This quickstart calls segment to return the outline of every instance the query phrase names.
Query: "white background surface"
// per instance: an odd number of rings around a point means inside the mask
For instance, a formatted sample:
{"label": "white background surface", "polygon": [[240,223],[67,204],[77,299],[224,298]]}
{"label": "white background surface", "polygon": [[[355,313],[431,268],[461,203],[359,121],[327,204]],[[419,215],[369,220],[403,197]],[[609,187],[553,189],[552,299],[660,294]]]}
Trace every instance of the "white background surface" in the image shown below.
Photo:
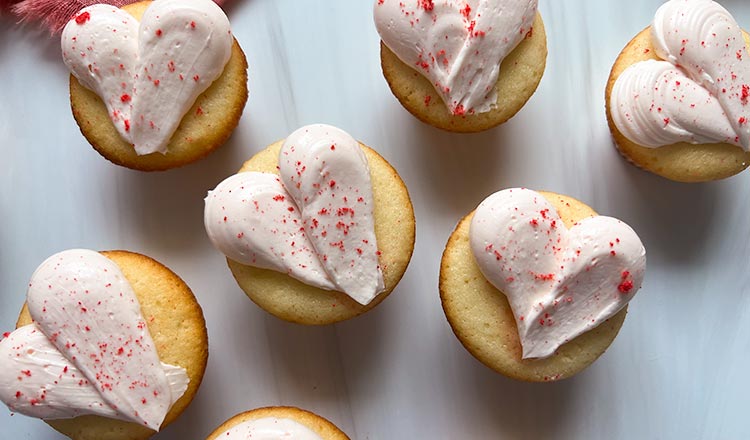
{"label": "white background surface", "polygon": [[[543,81],[528,105],[509,123],[479,135],[452,135],[419,123],[392,96],[380,72],[377,37],[370,0],[231,0],[227,12],[250,64],[250,98],[241,123],[228,144],[204,160],[176,171],[148,174],[118,168],[100,157],[82,138],[69,110],[66,70],[60,59],[58,40],[33,27],[19,27],[7,15],[0,18],[0,330],[12,330],[31,272],[48,256],[65,248],[124,249],[145,253],[172,267],[191,287],[203,306],[210,337],[210,360],[203,384],[191,408],[155,439],[201,439],[231,415],[260,406],[284,404],[308,408],[330,419],[355,439],[594,439],[747,438],[747,411],[750,406],[750,220],[750,172],[723,181],[697,185],[673,183],[630,167],[613,149],[605,120],[603,91],[611,63],[628,40],[649,23],[660,0],[542,0],[539,5],[547,26],[549,57]],[[334,123],[381,152],[399,170],[411,193],[417,216],[417,244],[409,270],[390,298],[365,316],[337,325],[314,329],[285,323],[259,310],[236,286],[220,254],[212,248],[202,227],[203,195],[253,154],[302,125],[317,122]],[[437,288],[440,254],[456,222],[491,192],[514,185],[550,190],[578,197],[603,214],[619,217],[637,229],[647,249],[649,265],[644,286],[635,299],[619,337],[602,358],[582,374],[557,384],[524,384],[501,377],[471,357],[452,334],[441,309]],[[58,435],[41,422],[0,410],[0,439],[58,439]],[[743,0],[722,1],[745,29],[750,28],[750,4]]]}

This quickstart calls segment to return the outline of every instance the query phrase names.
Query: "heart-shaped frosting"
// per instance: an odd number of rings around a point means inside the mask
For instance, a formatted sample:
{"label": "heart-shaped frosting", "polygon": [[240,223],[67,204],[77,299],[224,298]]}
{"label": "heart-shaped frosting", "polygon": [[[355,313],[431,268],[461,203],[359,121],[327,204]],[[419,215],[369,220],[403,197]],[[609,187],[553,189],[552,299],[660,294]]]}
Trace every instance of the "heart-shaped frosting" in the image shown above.
{"label": "heart-shaped frosting", "polygon": [[495,193],[483,201],[474,213],[470,230],[470,245],[478,266],[487,280],[506,295],[516,320],[524,358],[543,358],[552,355],[559,346],[594,328],[621,310],[632,298],[641,285],[645,269],[645,250],[639,238],[632,229],[621,221],[609,217],[599,216],[583,219],[568,230],[553,207],[541,194],[525,189],[510,189]]}
{"label": "heart-shaped frosting", "polygon": [[82,85],[98,94],[106,106],[113,124],[124,139],[133,144],[136,152],[141,155],[156,152],[166,153],[168,144],[183,117],[201,93],[207,89],[221,74],[230,57],[233,40],[228,20],[220,7],[210,0],[156,0],[146,10],[140,23],[126,12],[112,6],[98,4],[83,9],[64,28],[61,41],[64,62]]}
{"label": "heart-shaped frosting", "polygon": [[750,57],[740,27],[723,7],[711,0],[672,0],[659,7],[651,31],[651,39],[657,55],[665,61],[661,62],[650,60],[637,63],[629,67],[617,79],[611,93],[610,109],[615,126],[630,140],[646,147],[657,147],[681,142],[698,143],[729,143],[750,151]]}
{"label": "heart-shaped frosting", "polygon": [[431,82],[444,102],[453,114],[478,113],[490,111],[497,101],[497,95],[494,88],[499,75],[501,63],[525,37],[531,31],[537,8],[538,0],[376,0],[374,10],[376,27],[384,43],[401,61],[417,70]]}
{"label": "heart-shaped frosting", "polygon": [[161,363],[135,294],[119,267],[112,261],[97,252],[85,250],[68,250],[50,257],[36,270],[29,285],[27,303],[34,323],[17,329],[0,343],[0,397],[12,410],[43,419],[69,418],[91,414],[133,422],[157,431],[171,406],[186,391],[189,381],[185,369]]}
{"label": "heart-shaped frosting", "polygon": [[367,160],[357,141],[338,128],[318,124],[304,127],[294,132],[285,141],[279,153],[279,175],[251,172],[239,173],[223,181],[206,197],[205,224],[209,236],[214,245],[231,259],[243,264],[283,272],[305,283],[322,289],[342,291],[361,304],[369,304],[385,287],[378,260],[379,254],[374,229],[372,184]]}

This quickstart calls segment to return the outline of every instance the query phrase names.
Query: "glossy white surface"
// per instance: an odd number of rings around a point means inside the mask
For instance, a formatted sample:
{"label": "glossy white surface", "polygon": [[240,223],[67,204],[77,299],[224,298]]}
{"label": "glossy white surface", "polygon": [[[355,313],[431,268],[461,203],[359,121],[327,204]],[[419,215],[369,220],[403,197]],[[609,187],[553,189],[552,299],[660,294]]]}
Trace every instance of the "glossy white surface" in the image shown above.
{"label": "glossy white surface", "polygon": [[[67,77],[56,42],[32,27],[17,27],[7,15],[0,18],[0,148],[3,171],[0,175],[0,329],[12,330],[31,272],[47,257],[65,248],[124,249],[143,252],[167,264],[187,281],[202,303],[209,327],[211,354],[204,383],[190,409],[155,439],[201,439],[233,414],[259,406],[285,404],[305,407],[331,419],[354,439],[522,439],[747,438],[746,415],[750,383],[746,372],[750,351],[750,170],[722,182],[694,185],[673,183],[641,171],[624,162],[612,147],[604,115],[603,90],[611,64],[627,41],[650,22],[660,0],[542,0],[539,5],[547,26],[550,56],[540,88],[520,114],[499,128],[477,135],[453,135],[421,124],[400,107],[381,76],[371,1],[232,0],[227,12],[250,63],[250,99],[239,128],[227,145],[201,162],[170,172],[146,174],[115,167],[99,156],[82,138],[68,108]],[[261,311],[240,292],[219,253],[213,249],[202,226],[203,196],[248,157],[302,125],[316,122],[335,124],[377,149],[399,170],[411,192],[417,216],[417,244],[412,263],[399,287],[386,302],[360,318],[330,327],[310,328],[284,323]],[[441,251],[456,222],[493,191],[514,185],[550,190],[576,196],[604,214],[623,219],[638,232],[648,251],[649,266],[642,290],[634,300],[621,334],[605,355],[589,369],[571,380],[549,384],[517,383],[493,373],[469,355],[453,335],[443,315],[436,287]],[[48,440],[62,438],[42,423],[0,410],[0,438]],[[750,4],[743,0],[722,1],[745,29],[750,28]]]}

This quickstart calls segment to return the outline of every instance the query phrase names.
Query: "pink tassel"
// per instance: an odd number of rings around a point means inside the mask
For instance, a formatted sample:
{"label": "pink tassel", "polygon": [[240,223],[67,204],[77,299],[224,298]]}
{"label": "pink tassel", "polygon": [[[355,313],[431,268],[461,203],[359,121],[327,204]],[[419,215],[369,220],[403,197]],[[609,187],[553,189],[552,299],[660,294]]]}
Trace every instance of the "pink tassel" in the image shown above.
{"label": "pink tassel", "polygon": [[[60,33],[65,25],[79,10],[90,5],[99,3],[110,4],[119,7],[138,1],[139,0],[23,0],[19,2],[18,0],[0,0],[0,10],[15,3],[11,8],[12,12],[19,16],[22,22],[40,21],[49,29],[52,34],[56,34]],[[224,0],[214,0],[217,4],[221,5]]]}
{"label": "pink tassel", "polygon": [[12,5],[16,3],[19,0],[0,0],[0,15],[10,10]]}

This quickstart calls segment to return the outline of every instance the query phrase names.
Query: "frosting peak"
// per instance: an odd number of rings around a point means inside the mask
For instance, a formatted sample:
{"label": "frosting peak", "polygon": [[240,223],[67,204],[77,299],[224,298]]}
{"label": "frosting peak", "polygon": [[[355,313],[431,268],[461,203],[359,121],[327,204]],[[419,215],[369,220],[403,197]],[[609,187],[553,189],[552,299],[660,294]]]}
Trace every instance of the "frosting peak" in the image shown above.
{"label": "frosting peak", "polygon": [[451,112],[457,115],[488,112],[494,107],[498,97],[495,88],[502,62],[531,31],[537,8],[537,0],[444,0],[440,1],[424,0],[376,0],[374,8],[375,25],[384,43],[402,61],[429,79]]}

